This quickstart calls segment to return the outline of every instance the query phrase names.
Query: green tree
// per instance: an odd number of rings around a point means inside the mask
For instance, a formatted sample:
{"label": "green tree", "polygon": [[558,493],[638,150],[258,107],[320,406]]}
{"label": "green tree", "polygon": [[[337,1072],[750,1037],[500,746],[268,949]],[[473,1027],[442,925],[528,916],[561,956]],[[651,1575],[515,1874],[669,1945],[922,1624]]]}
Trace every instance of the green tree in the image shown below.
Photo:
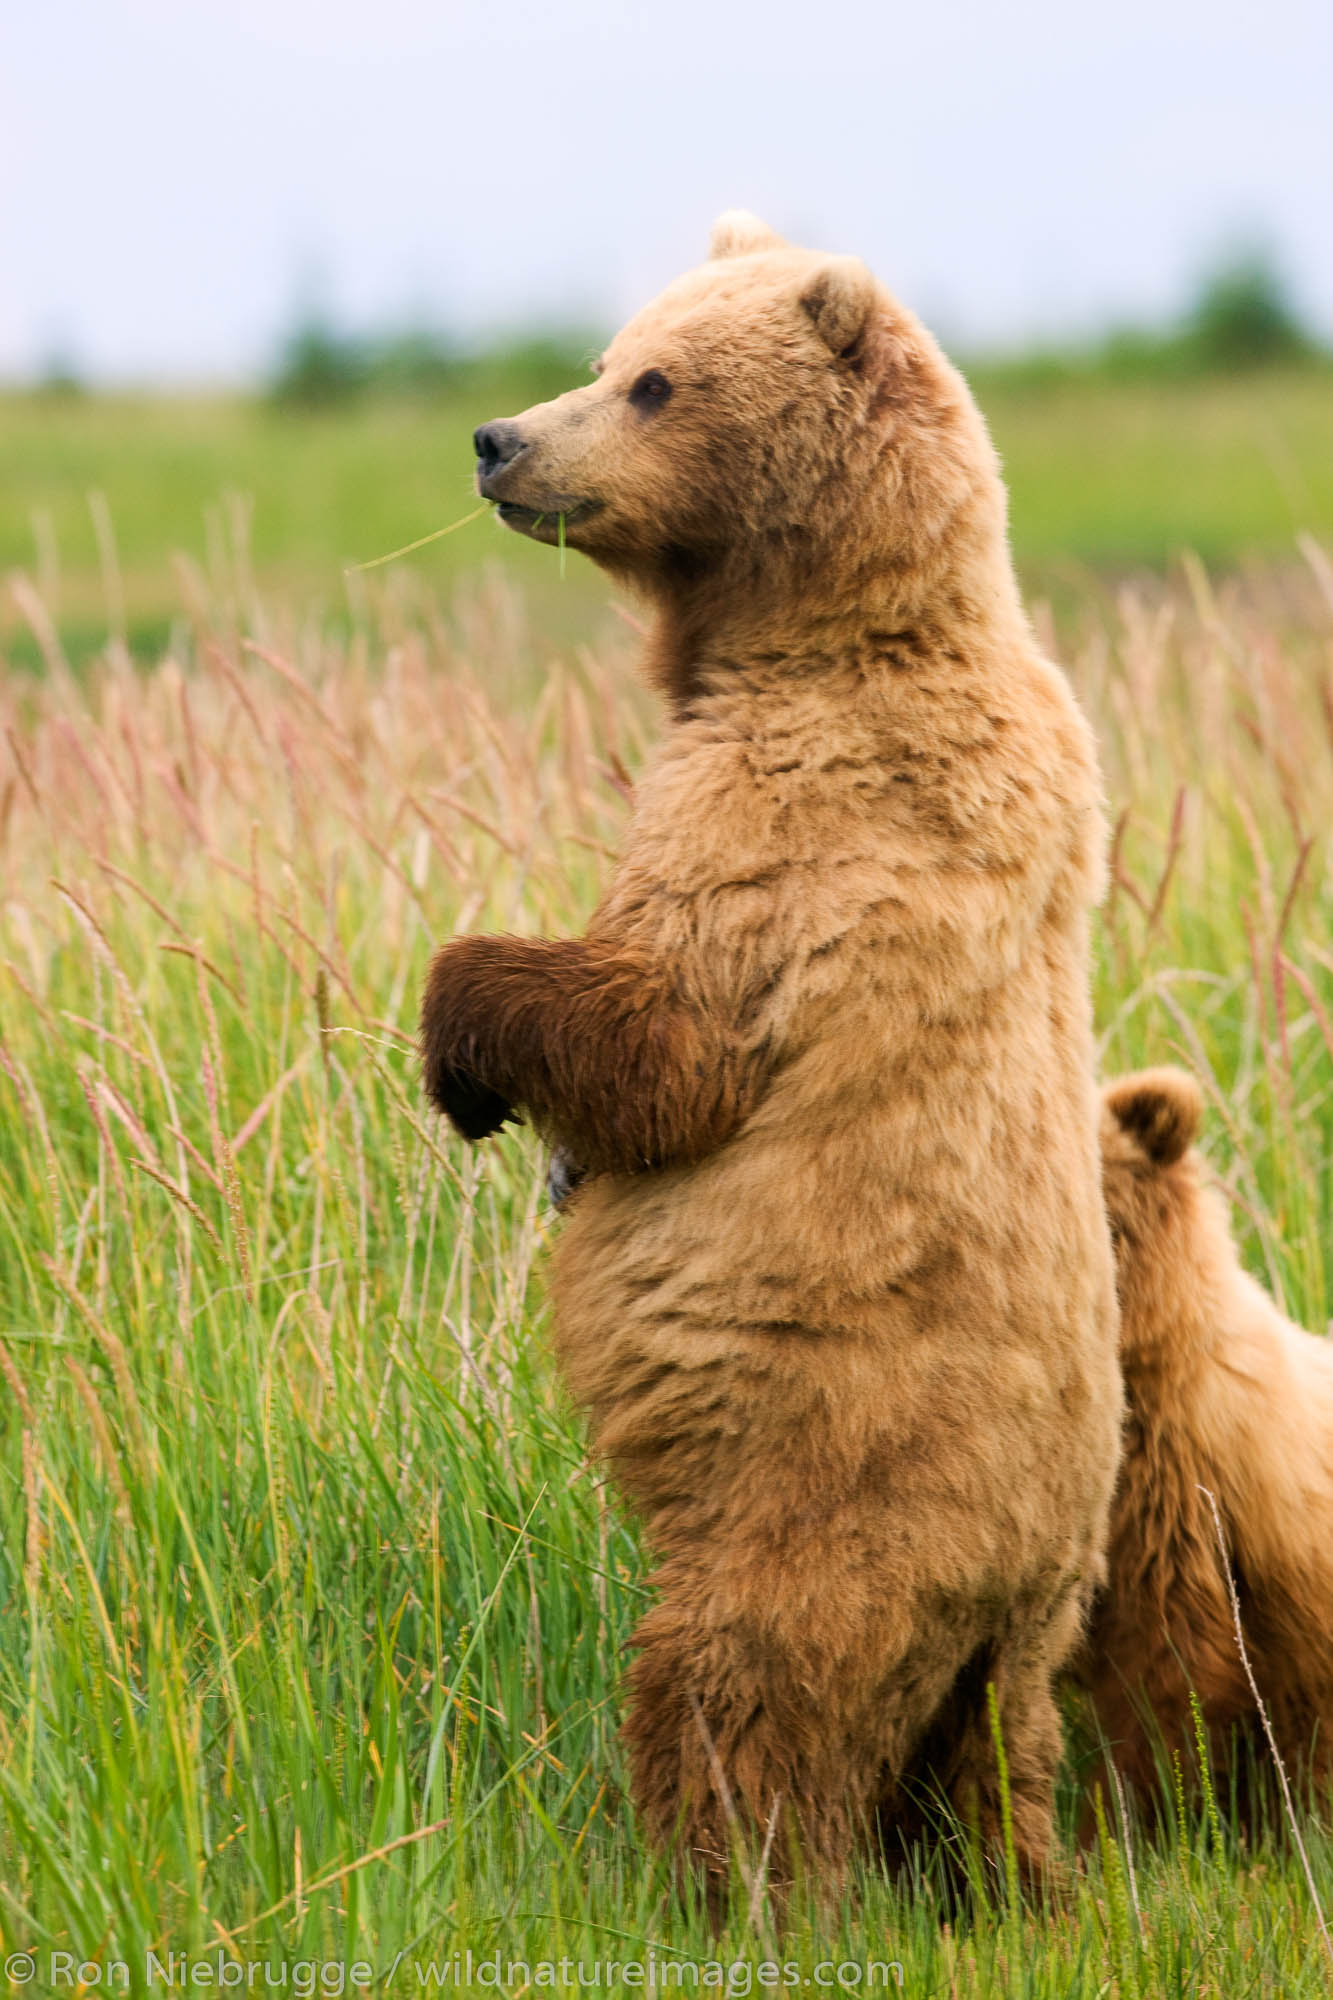
{"label": "green tree", "polygon": [[1285,281],[1270,253],[1261,247],[1236,253],[1205,277],[1185,325],[1185,338],[1199,368],[1232,370],[1307,358],[1316,350],[1290,299]]}

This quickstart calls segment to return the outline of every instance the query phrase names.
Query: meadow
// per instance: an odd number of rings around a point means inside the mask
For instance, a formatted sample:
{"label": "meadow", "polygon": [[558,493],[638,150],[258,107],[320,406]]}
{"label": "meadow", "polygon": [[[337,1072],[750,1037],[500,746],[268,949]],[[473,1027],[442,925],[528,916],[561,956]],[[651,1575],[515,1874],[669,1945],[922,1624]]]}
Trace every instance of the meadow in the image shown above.
{"label": "meadow", "polygon": [[[172,461],[172,424],[71,403],[68,457],[33,427],[26,471],[4,460],[4,548],[30,569],[11,589],[9,671],[0,679],[0,1955],[15,1986],[148,1984],[146,1953],[204,1959],[210,1985],[252,1984],[254,1965],[319,1966],[303,1989],[405,1991],[518,1964],[511,1990],[563,1983],[537,1969],[611,1962],[645,1968],[620,1984],[752,1990],[762,1961],[783,1968],[780,1982],[932,1996],[1316,1995],[1333,1985],[1316,1902],[1333,1907],[1333,1839],[1323,1805],[1300,1802],[1314,1895],[1278,1809],[1254,1838],[1241,1838],[1227,1800],[1169,1805],[1164,1831],[1107,1801],[1104,1837],[1080,1857],[1072,1830],[1079,1807],[1078,1730],[1060,1798],[1067,1882],[1058,1901],[1025,1903],[989,1889],[950,1913],[931,1854],[896,1885],[867,1873],[838,1912],[797,1896],[790,1938],[743,1883],[717,1942],[642,1851],[616,1746],[623,1649],[648,1592],[649,1564],[567,1407],[546,1351],[544,1162],[528,1134],[467,1151],[422,1107],[411,1048],[419,986],[432,943],[453,930],[572,931],[594,903],[627,813],[625,778],[652,752],[654,705],[632,680],[633,631],[571,559],[504,544],[488,567],[444,544],[426,561],[355,578],[345,597],[337,558],[372,556],[470,506],[462,420],[457,437],[382,411],[315,420],[252,413],[250,530],[220,514],[170,596],[150,557],[175,541],[224,460],[233,469],[237,412],[197,413],[220,456]],[[1276,472],[1266,500],[1237,475],[1216,573],[1196,556],[1167,575],[1121,576],[1176,534],[1166,428],[1136,445],[1123,401],[1079,479],[1059,412],[1039,397],[1028,438],[1065,467],[1065,510],[1026,496],[1017,443],[1008,446],[1020,550],[1031,575],[1047,559],[1064,597],[1034,615],[1085,701],[1101,742],[1114,830],[1112,884],[1097,927],[1097,1020],[1107,1069],[1179,1059],[1203,1081],[1209,1148],[1230,1192],[1249,1264],[1307,1326],[1328,1322],[1333,1203],[1333,569],[1320,539],[1297,540]],[[1330,423],[1304,376],[1269,383],[1312,498],[1294,525],[1333,534],[1318,422]],[[62,556],[64,480],[108,495],[89,549]],[[1133,504],[1101,470],[1150,445],[1161,466]],[[19,550],[18,495],[46,494],[49,552]],[[1112,524],[1157,517],[1153,550]],[[1188,488],[1196,525],[1218,490]]]}
{"label": "meadow", "polygon": [[[342,572],[473,512],[471,434],[479,419],[512,412],[579,381],[583,355],[576,349],[530,368],[497,364],[456,387],[415,399],[382,395],[348,405],[298,408],[259,398],[0,394],[0,575],[17,568],[33,578],[75,664],[93,655],[110,635],[149,661],[174,642],[191,607],[229,595],[253,618],[261,595],[345,631],[360,614],[359,584]],[[1288,559],[1300,530],[1333,540],[1333,366],[1316,361],[1231,375],[1034,374],[992,367],[971,374],[1006,465],[1016,557],[1028,586],[1051,597],[1061,617],[1083,600],[1094,578],[1162,568],[1188,550],[1214,568]],[[413,558],[409,573],[433,592],[489,563],[523,590],[547,635],[565,645],[602,636],[606,594],[589,568],[571,563],[564,577],[536,550],[479,518]],[[0,651],[34,665],[41,650],[19,605],[0,599]]]}

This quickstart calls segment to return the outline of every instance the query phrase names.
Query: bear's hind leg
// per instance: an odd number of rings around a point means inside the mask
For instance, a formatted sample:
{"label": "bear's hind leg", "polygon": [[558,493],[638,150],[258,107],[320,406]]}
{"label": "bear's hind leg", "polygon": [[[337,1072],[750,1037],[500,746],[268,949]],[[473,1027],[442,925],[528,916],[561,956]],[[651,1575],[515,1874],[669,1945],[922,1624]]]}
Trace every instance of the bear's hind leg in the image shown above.
{"label": "bear's hind leg", "polygon": [[[1038,1895],[1058,1885],[1059,1872],[1052,1853],[1055,1784],[1063,1749],[1063,1731],[1054,1689],[1054,1678],[1081,1625],[1081,1603],[1069,1600],[1040,1633],[1027,1632],[993,1647],[983,1683],[977,1687],[957,1747],[946,1789],[962,1824],[976,1827],[985,1848],[994,1858],[1003,1852],[1006,1789],[1021,1887]],[[1005,1769],[1002,1779],[996,1740],[996,1720]],[[990,1691],[993,1687],[998,1716],[992,1717]]]}
{"label": "bear's hind leg", "polygon": [[735,1853],[751,1885],[761,1869],[780,1909],[792,1879],[802,1867],[818,1878],[822,1890],[835,1894],[844,1878],[860,1820],[868,1815],[868,1774],[844,1748],[847,1738],[831,1689],[796,1673],[796,1664],[749,1620],[719,1624],[667,1600],[648,1614],[635,1637],[638,1656],[630,1672],[631,1709],[623,1732],[630,1758],[634,1801],[656,1845],[676,1852],[682,1873],[701,1882],[715,1923],[723,1917]]}

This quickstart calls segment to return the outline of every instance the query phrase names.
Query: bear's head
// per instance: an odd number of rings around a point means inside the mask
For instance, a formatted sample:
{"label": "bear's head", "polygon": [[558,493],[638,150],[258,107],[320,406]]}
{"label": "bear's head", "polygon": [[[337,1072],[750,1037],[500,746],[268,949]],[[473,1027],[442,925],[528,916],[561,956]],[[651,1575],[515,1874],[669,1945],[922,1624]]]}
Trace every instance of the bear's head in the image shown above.
{"label": "bear's head", "polygon": [[1103,1087],[1100,1138],[1104,1198],[1113,1242],[1121,1310],[1121,1353],[1127,1369],[1158,1366],[1205,1337],[1219,1314],[1221,1293],[1238,1265],[1222,1201],[1208,1181],[1204,1162],[1194,1146],[1202,1121],[1202,1095],[1193,1077],[1175,1068],[1157,1068],[1117,1078]]}
{"label": "bear's head", "polygon": [[912,609],[943,582],[986,602],[1009,580],[1004,497],[995,454],[965,384],[918,321],[880,287],[860,260],[792,248],[751,216],[731,211],[716,224],[709,261],[675,282],[609,343],[590,384],[476,431],[477,486],[510,528],[547,543],[566,542],[685,618],[703,600],[694,624],[715,631],[726,607],[744,606],[758,625],[795,612],[807,633],[840,608],[874,599],[877,614],[891,585]]}

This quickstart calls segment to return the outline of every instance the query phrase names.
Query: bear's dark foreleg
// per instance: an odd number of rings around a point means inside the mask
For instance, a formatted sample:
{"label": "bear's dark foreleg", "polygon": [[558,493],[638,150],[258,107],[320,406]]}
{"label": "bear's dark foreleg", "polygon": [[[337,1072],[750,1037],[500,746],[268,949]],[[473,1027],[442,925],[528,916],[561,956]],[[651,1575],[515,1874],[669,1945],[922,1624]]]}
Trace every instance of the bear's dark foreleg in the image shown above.
{"label": "bear's dark foreleg", "polygon": [[421,1016],[421,1046],[426,1092],[467,1138],[485,1137],[518,1109],[550,1137],[572,1141],[581,1165],[592,1172],[626,1172],[700,1159],[727,1138],[748,1104],[754,1068],[707,1010],[672,989],[659,966],[601,941],[477,936],[452,940],[437,952],[428,975]]}

